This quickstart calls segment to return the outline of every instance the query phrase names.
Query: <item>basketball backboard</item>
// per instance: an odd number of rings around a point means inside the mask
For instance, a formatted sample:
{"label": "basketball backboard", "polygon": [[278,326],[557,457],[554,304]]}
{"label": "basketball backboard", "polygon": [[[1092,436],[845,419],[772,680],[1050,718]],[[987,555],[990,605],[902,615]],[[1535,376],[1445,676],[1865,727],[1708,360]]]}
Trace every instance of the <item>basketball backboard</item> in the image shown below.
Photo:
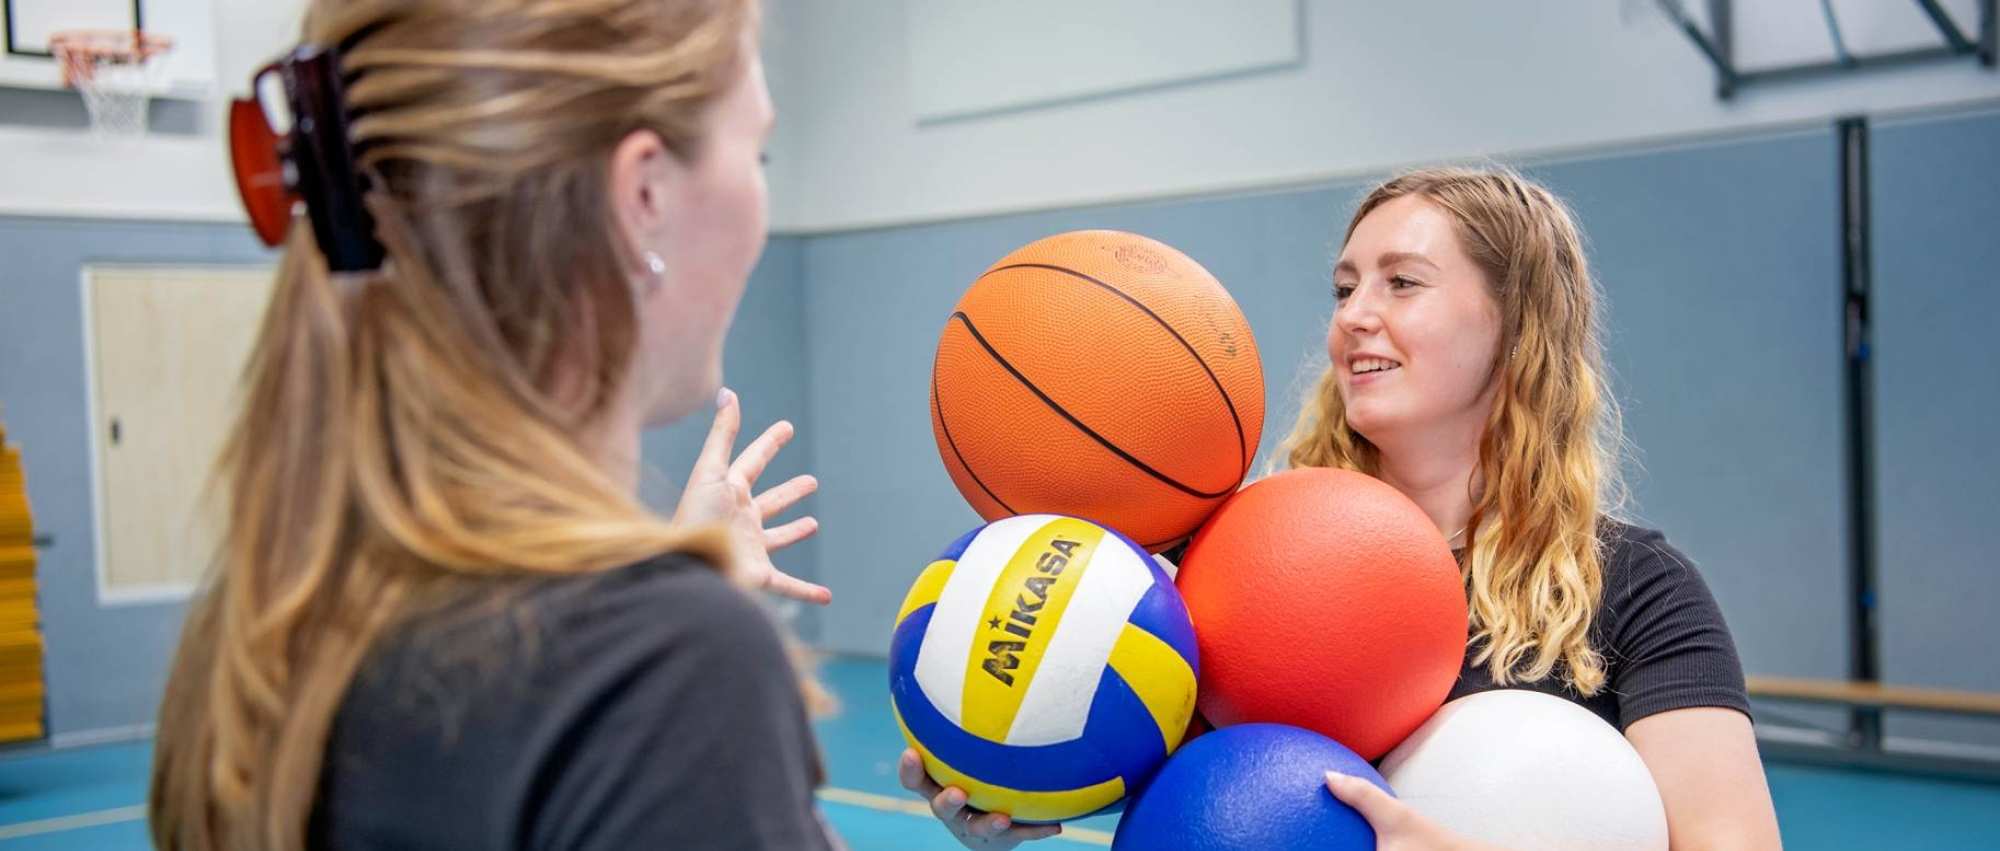
{"label": "basketball backboard", "polygon": [[61,74],[49,48],[49,37],[56,32],[83,29],[140,29],[172,38],[175,50],[164,58],[167,95],[194,98],[205,96],[216,82],[214,0],[0,0],[0,79],[0,87],[61,89]]}

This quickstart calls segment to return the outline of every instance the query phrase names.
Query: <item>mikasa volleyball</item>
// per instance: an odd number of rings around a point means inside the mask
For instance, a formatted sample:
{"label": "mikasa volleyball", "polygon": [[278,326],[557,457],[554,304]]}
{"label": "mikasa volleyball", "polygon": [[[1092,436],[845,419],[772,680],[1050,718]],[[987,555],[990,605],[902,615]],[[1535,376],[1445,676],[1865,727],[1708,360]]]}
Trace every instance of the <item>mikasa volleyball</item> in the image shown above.
{"label": "mikasa volleyball", "polygon": [[891,646],[890,676],[893,705],[899,724],[934,780],[966,790],[969,805],[1027,822],[1060,821],[1093,813],[1117,802],[1149,777],[1179,744],[1193,712],[1199,666],[1193,627],[1171,579],[1144,549],[1114,530],[1070,516],[1036,514],[1004,518],[976,529],[957,540],[919,574],[899,611]]}

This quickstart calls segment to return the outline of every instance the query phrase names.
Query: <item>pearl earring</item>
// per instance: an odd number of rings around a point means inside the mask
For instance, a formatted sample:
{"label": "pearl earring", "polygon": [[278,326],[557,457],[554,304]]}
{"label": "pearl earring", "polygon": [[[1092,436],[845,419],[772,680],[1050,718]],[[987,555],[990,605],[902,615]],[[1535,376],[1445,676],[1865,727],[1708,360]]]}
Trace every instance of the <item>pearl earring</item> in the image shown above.
{"label": "pearl earring", "polygon": [[650,274],[645,286],[649,295],[658,291],[664,282],[666,271],[666,265],[663,259],[657,252],[648,251],[642,256]]}

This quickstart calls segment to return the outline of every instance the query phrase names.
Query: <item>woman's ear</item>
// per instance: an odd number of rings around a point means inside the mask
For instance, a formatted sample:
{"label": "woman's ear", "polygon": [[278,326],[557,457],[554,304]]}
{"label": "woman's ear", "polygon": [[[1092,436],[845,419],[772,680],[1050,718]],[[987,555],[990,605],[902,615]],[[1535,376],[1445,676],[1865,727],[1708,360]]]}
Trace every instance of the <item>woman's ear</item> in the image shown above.
{"label": "woman's ear", "polygon": [[623,237],[636,254],[659,241],[668,225],[668,190],[671,154],[655,131],[641,129],[633,131],[621,140],[611,154],[608,177],[610,202],[615,219]]}

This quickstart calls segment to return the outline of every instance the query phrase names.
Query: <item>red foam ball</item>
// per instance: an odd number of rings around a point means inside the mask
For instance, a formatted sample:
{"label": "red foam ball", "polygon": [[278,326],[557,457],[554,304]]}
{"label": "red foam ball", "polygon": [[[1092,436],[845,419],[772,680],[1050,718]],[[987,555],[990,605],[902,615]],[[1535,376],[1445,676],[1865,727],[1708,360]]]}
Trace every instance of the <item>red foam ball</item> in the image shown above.
{"label": "red foam ball", "polygon": [[1299,469],[1279,473],[1247,487],[1221,506],[1196,536],[1181,562],[1177,583],[1196,628],[1202,668],[1198,703],[1201,714],[1218,727],[1255,722],[1288,723],[1330,736],[1372,762],[1401,742],[1440,707],[1459,674],[1467,639],[1467,608],[1459,570],[1446,541],[1419,507],[1389,485],[1361,473],[1328,469]]}

